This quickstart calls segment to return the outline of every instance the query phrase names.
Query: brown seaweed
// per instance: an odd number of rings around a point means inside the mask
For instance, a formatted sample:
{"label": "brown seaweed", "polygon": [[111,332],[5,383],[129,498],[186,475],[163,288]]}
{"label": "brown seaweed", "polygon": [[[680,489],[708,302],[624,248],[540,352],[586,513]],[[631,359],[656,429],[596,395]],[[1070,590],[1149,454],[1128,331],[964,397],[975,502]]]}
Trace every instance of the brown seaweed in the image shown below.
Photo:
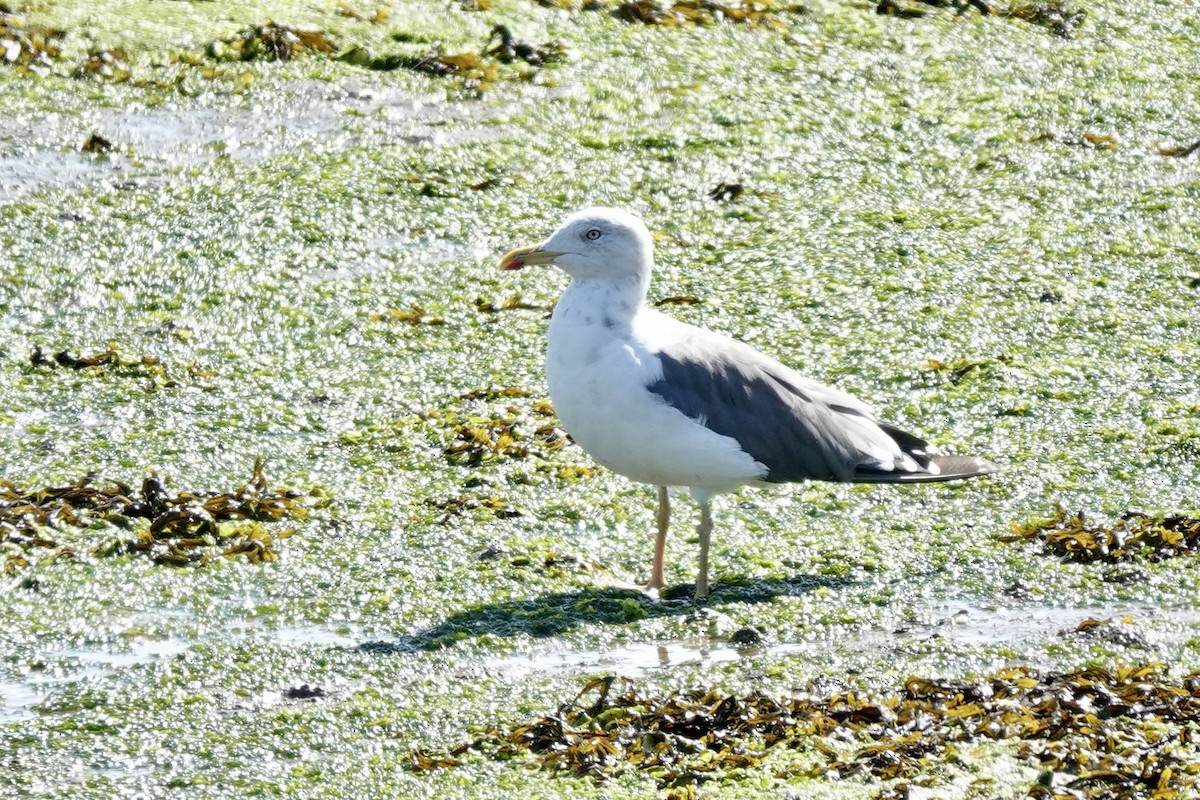
{"label": "brown seaweed", "polygon": [[[1104,670],[1096,667],[1062,674],[1018,666],[969,680],[913,677],[893,692],[803,689],[778,698],[761,693],[731,694],[718,689],[682,689],[663,696],[646,694],[635,682],[609,675],[590,679],[572,700],[529,722],[483,726],[473,738],[441,755],[418,749],[411,754],[408,768],[420,771],[457,766],[470,752],[501,759],[520,758],[538,768],[605,781],[629,769],[651,774],[662,788],[691,785],[716,772],[758,768],[773,747],[812,748],[822,756],[811,776],[837,780],[864,774],[874,779],[928,782],[961,745],[989,740],[1016,743],[1018,756],[1032,765],[1065,776],[1053,788],[1036,781],[1026,796],[1078,800],[1195,797],[1200,789],[1200,763],[1191,729],[1200,715],[1200,672],[1173,680],[1158,662]],[[884,796],[905,797],[904,783],[898,783]]]}
{"label": "brown seaweed", "polygon": [[[157,475],[145,478],[138,491],[120,481],[101,481],[91,473],[70,484],[33,490],[22,489],[0,478],[0,543],[16,544],[25,553],[48,551],[52,557],[81,555],[110,556],[125,553],[147,553],[156,563],[178,565],[207,562],[215,555],[244,555],[255,564],[278,559],[274,545],[294,532],[290,529],[271,529],[267,525],[289,519],[306,519],[315,496],[288,490],[272,490],[265,479],[263,458],[254,462],[251,479],[235,492],[183,492],[171,496]],[[102,523],[131,530],[131,534],[87,549],[83,539],[72,531],[88,530]]]}
{"label": "brown seaweed", "polygon": [[1200,553],[1200,518],[1181,515],[1154,516],[1131,512],[1110,523],[1089,524],[1083,512],[1069,514],[1059,505],[1052,516],[1023,523],[1011,523],[1011,533],[999,537],[1002,542],[1040,542],[1045,553],[1071,561],[1087,563],[1096,562],[1117,563],[1130,560],[1157,561]]}
{"label": "brown seaweed", "polygon": [[774,3],[754,0],[675,0],[626,0],[616,6],[612,12],[615,17],[627,22],[661,26],[683,26],[712,25],[727,21],[761,27],[779,28],[784,26],[783,13],[804,13],[805,9],[798,5],[781,6]]}
{"label": "brown seaweed", "polygon": [[272,22],[262,25],[253,26],[233,36],[211,44],[208,49],[209,55],[220,60],[235,61],[267,61],[286,62],[304,53],[317,53],[332,54],[336,52],[336,48],[328,34],[322,30],[297,28]]}

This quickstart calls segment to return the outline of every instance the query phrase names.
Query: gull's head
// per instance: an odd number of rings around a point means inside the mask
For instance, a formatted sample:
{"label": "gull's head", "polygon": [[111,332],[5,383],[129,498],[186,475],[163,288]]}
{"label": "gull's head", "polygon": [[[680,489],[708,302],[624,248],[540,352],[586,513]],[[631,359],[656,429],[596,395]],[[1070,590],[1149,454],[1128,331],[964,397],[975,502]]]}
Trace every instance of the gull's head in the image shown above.
{"label": "gull's head", "polygon": [[570,215],[547,240],[539,244],[514,249],[502,258],[499,268],[507,270],[520,269],[528,265],[554,264],[576,279],[636,277],[643,280],[649,275],[653,260],[652,236],[640,218],[620,209],[593,206]]}

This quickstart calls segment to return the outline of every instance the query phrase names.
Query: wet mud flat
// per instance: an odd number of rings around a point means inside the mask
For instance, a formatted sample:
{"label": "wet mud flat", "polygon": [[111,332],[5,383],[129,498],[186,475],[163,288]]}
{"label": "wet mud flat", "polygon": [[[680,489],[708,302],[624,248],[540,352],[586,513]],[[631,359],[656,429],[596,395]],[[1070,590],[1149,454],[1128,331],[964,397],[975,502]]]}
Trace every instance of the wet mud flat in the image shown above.
{"label": "wet mud flat", "polygon": [[[1195,792],[1198,409],[1196,116],[1186,97],[1200,32],[1193,14],[1152,3],[493,3],[117,5],[101,16],[82,4],[5,4],[0,11],[0,88],[7,100],[0,140],[0,370],[0,586],[0,796],[135,797],[167,794],[424,797],[1186,797]],[[1004,472],[972,486],[888,490],[814,485],[726,498],[710,602],[690,602],[696,544],[683,532],[669,542],[671,585],[656,599],[625,588],[647,576],[654,494],[600,469],[569,441],[547,400],[541,362],[547,316],[562,285],[550,272],[501,276],[495,259],[590,202],[631,208],[650,222],[660,254],[650,300],[679,318],[736,335],[820,380],[851,390],[909,429],[941,432],[940,447],[989,456]],[[694,511],[679,497],[680,532]]]}

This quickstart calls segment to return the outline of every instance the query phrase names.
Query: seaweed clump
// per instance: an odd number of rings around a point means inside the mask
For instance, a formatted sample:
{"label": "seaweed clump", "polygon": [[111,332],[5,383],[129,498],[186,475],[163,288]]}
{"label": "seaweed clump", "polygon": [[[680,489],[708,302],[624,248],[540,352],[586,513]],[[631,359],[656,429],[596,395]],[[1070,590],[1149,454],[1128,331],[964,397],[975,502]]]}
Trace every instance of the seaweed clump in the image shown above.
{"label": "seaweed clump", "polygon": [[[470,750],[499,759],[522,758],[540,768],[606,780],[627,769],[645,771],[662,787],[696,784],[713,772],[757,767],[775,745],[793,749],[812,746],[823,759],[809,774],[835,780],[858,775],[897,781],[936,779],[935,770],[963,744],[978,741],[1016,742],[1019,757],[1052,772],[1048,781],[1031,785],[1027,797],[1079,800],[1195,797],[1200,764],[1191,728],[1200,713],[1200,674],[1173,681],[1158,663],[1107,670],[1094,668],[1059,675],[1018,666],[970,681],[912,678],[896,693],[798,691],[786,697],[726,694],[716,689],[680,690],[662,697],[646,694],[631,681],[608,676],[591,679],[574,699],[554,712],[524,724],[484,727],[475,739],[441,755],[418,749],[409,755],[410,770],[455,767]],[[908,796],[900,783],[895,796]]]}
{"label": "seaweed clump", "polygon": [[372,322],[386,322],[393,321],[413,326],[424,325],[445,325],[445,319],[440,316],[428,314],[421,306],[414,304],[407,309],[402,309],[390,307],[384,312],[372,314],[370,318]]}
{"label": "seaweed clump", "polygon": [[534,44],[517,39],[506,25],[496,24],[491,30],[480,52],[446,53],[440,46],[422,55],[391,54],[383,56],[374,56],[363,47],[353,47],[337,57],[341,60],[365,68],[381,71],[404,69],[435,77],[456,77],[462,80],[464,88],[482,90],[502,76],[500,66],[523,62],[535,69],[516,74],[518,78],[528,80],[538,75],[538,68],[565,59],[565,49],[558,41]]}
{"label": "seaweed clump", "polygon": [[[275,542],[294,533],[293,529],[267,529],[266,524],[307,517],[309,496],[293,490],[271,490],[265,477],[262,457],[254,462],[252,478],[239,489],[228,493],[182,491],[172,496],[157,476],[145,477],[138,491],[120,481],[98,482],[91,473],[69,485],[31,490],[19,488],[9,480],[0,479],[0,544],[8,548],[7,569],[30,565],[29,555],[36,550],[49,551],[53,557],[108,556],[127,553],[144,554],[160,565],[205,564],[215,556],[244,556],[254,564],[278,560]],[[108,537],[99,545],[84,549],[70,530],[106,528],[112,525],[131,530],[132,536]]]}
{"label": "seaweed clump", "polygon": [[484,56],[496,58],[503,63],[511,63],[518,60],[523,61],[531,66],[540,67],[547,63],[562,60],[565,54],[565,48],[558,42],[548,42],[538,45],[518,40],[505,25],[499,24],[494,26],[485,46]]}
{"label": "seaweed clump", "polygon": [[772,3],[749,0],[666,0],[626,0],[615,7],[612,13],[616,17],[627,22],[663,26],[690,26],[719,24],[722,20],[762,27],[778,28],[784,25],[780,12],[804,13],[804,7],[795,5],[781,8]]}
{"label": "seaweed clump", "polygon": [[919,5],[905,4],[895,0],[880,0],[875,7],[876,14],[911,19],[923,18],[929,13],[926,7],[951,8],[959,17],[973,7],[983,16],[991,15],[1019,19],[1046,28],[1055,35],[1064,38],[1073,38],[1086,16],[1086,11],[1069,9],[1057,0],[1040,0],[1008,6],[994,6],[986,0],[915,0]]}
{"label": "seaweed clump", "polygon": [[1158,148],[1160,155],[1171,157],[1185,158],[1200,150],[1200,140],[1187,145],[1181,145],[1177,146],[1171,145],[1163,145]]}
{"label": "seaweed clump", "polygon": [[73,75],[76,78],[92,78],[115,82],[126,82],[131,80],[133,76],[133,70],[129,62],[129,57],[123,48],[94,48],[88,54],[85,60],[76,69]]}
{"label": "seaweed clump", "polygon": [[1200,553],[1200,519],[1183,515],[1152,516],[1140,513],[1128,513],[1110,524],[1089,524],[1082,511],[1070,515],[1059,505],[1053,516],[1020,524],[1011,522],[1011,533],[999,537],[1004,542],[1040,541],[1045,552],[1070,561],[1085,563],[1099,562],[1114,563],[1137,559],[1156,561]]}
{"label": "seaweed clump", "polygon": [[[424,415],[426,419],[438,425],[450,438],[443,451],[450,463],[470,466],[478,466],[511,459],[544,458],[550,453],[563,448],[567,442],[566,434],[559,429],[549,419],[530,420],[527,415],[515,406],[507,405],[502,408],[478,408],[460,411],[451,409],[431,410]],[[546,418],[552,415],[546,404],[535,404],[532,410],[533,416]],[[480,401],[469,392],[464,398],[474,404]]]}
{"label": "seaweed clump", "polygon": [[[151,356],[129,356],[121,353],[115,344],[110,343],[105,350],[86,355],[75,355],[65,349],[49,355],[36,343],[30,350],[29,363],[34,367],[52,370],[63,369],[79,371],[85,374],[109,374],[128,379],[143,378],[148,380],[147,389],[152,391],[174,387],[178,382],[167,371],[164,365],[158,358]],[[99,135],[92,135],[84,143],[81,149],[94,155],[102,155],[111,151],[113,144]]]}
{"label": "seaweed clump", "polygon": [[508,311],[519,310],[551,311],[553,306],[526,301],[520,294],[513,294],[499,301],[492,301],[482,297],[477,297],[474,302],[476,310],[486,314],[494,314]]}
{"label": "seaweed clump", "polygon": [[6,6],[0,5],[0,62],[16,66],[22,73],[44,75],[49,73],[53,62],[60,57],[66,34],[65,30],[27,24],[24,17],[10,12]]}
{"label": "seaweed clump", "polygon": [[[954,9],[957,15],[962,15],[973,7],[983,15],[988,15],[994,12],[985,0],[918,0],[922,5],[943,8],[948,7]],[[920,18],[926,16],[927,11],[919,7],[907,5],[902,5],[894,0],[880,0],[875,9],[876,14],[909,18]]]}
{"label": "seaweed clump", "polygon": [[441,512],[436,520],[437,524],[446,525],[451,519],[469,512],[476,512],[482,515],[500,519],[509,519],[522,516],[521,512],[510,508],[502,498],[493,495],[484,497],[461,494],[456,496],[440,499],[427,499],[426,504]]}
{"label": "seaweed clump", "polygon": [[208,49],[209,55],[220,60],[233,61],[254,61],[258,60],[286,62],[303,53],[318,53],[333,54],[336,49],[328,34],[318,29],[302,29],[270,22],[264,25],[254,26],[226,39],[211,43]]}
{"label": "seaweed clump", "polygon": [[498,79],[498,72],[494,64],[487,63],[479,54],[472,52],[449,54],[436,49],[422,56],[395,56],[373,62],[368,66],[377,70],[389,70],[401,68],[436,77],[458,76],[471,85],[479,86]]}
{"label": "seaweed clump", "polygon": [[1038,2],[1019,4],[1006,10],[1003,15],[1019,19],[1046,28],[1058,37],[1069,39],[1073,37],[1086,17],[1086,11],[1069,9],[1056,0],[1039,0]]}

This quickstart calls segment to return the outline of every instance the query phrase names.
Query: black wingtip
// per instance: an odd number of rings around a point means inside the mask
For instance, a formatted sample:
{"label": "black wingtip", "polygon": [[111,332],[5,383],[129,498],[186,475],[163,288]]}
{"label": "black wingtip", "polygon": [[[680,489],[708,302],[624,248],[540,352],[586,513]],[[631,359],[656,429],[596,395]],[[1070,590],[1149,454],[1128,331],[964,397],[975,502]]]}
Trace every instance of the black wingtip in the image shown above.
{"label": "black wingtip", "polygon": [[936,474],[931,476],[926,480],[953,480],[970,478],[1000,472],[1000,468],[996,465],[983,459],[966,456],[952,456],[934,455],[931,460],[928,470],[932,473],[936,467]]}
{"label": "black wingtip", "polygon": [[850,480],[854,482],[865,483],[921,483],[944,482],[967,479],[1000,472],[999,467],[983,459],[965,456],[932,455],[924,457],[921,461],[922,469],[918,471],[885,470],[874,467],[861,467]]}
{"label": "black wingtip", "polygon": [[880,427],[891,437],[905,454],[914,461],[918,469],[907,471],[900,469],[884,469],[874,466],[863,466],[858,469],[851,480],[858,482],[889,483],[911,483],[942,482],[967,479],[999,472],[998,466],[984,459],[967,456],[943,455],[923,439],[886,423],[881,423]]}
{"label": "black wingtip", "polygon": [[942,482],[966,479],[999,472],[998,466],[984,459],[967,456],[947,455],[940,454],[937,449],[921,438],[889,424],[880,423],[880,427],[897,443],[902,451],[916,462],[920,469],[912,471],[884,470],[872,467],[860,468],[853,480],[864,482],[912,483],[923,482]]}

